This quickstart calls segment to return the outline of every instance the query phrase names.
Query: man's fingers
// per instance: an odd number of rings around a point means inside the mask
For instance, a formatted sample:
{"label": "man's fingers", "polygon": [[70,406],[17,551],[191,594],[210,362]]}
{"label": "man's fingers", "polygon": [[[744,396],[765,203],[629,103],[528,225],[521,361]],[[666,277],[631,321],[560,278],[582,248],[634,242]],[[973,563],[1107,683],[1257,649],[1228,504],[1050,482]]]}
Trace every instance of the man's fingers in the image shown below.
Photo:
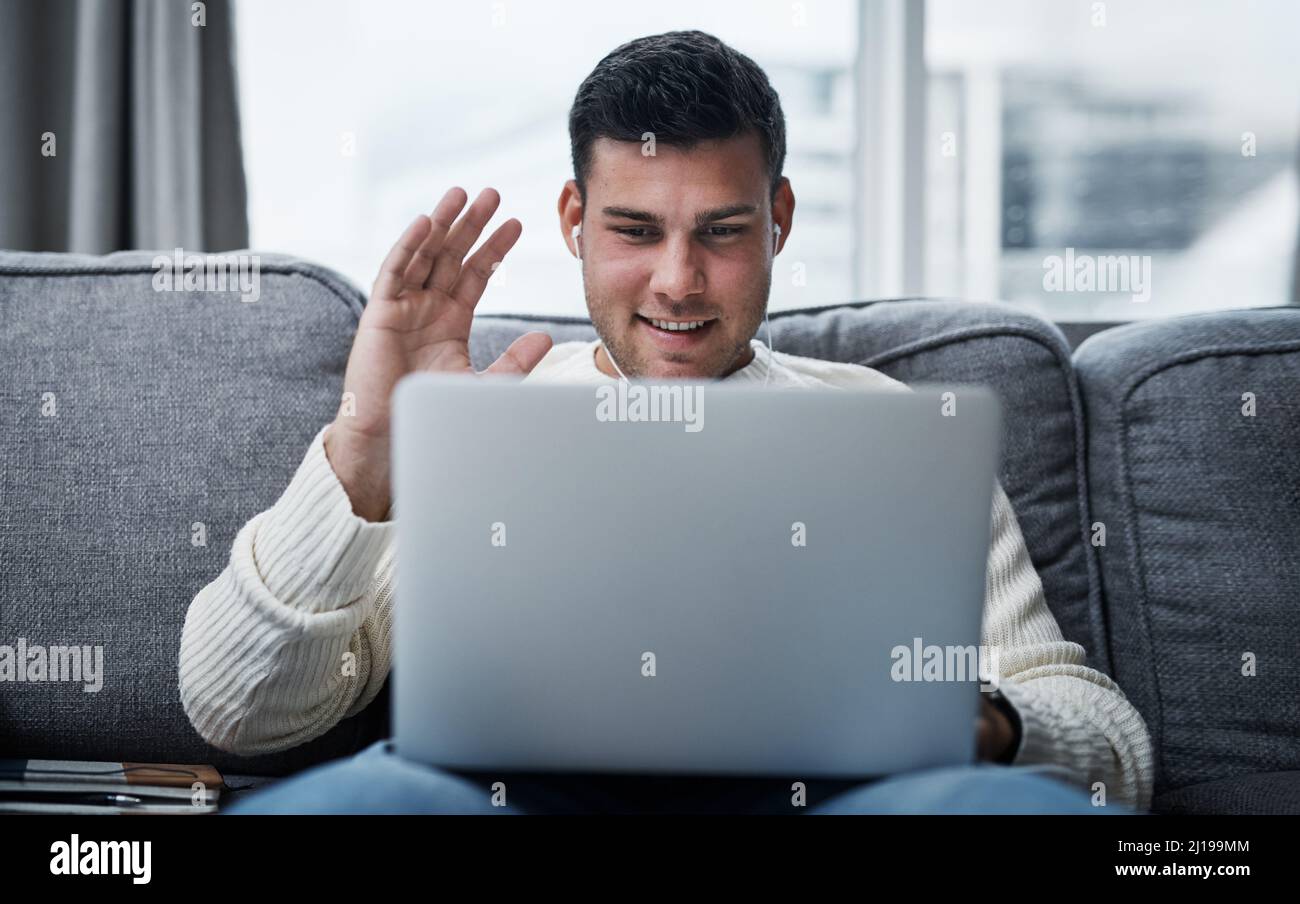
{"label": "man's fingers", "polygon": [[466,260],[456,281],[451,290],[452,295],[472,308],[477,304],[485,289],[488,281],[495,272],[495,266],[501,262],[520,237],[523,225],[516,219],[512,218],[499,226],[482,246]]}
{"label": "man's fingers", "polygon": [[552,347],[554,340],[545,332],[531,331],[517,338],[497,360],[486,369],[485,373],[505,375],[525,375],[531,372]]}
{"label": "man's fingers", "polygon": [[383,261],[373,289],[372,295],[376,297],[396,297],[402,286],[402,281],[407,267],[429,231],[431,226],[429,217],[420,214],[406,229]]}
{"label": "man's fingers", "polygon": [[453,187],[446,192],[435,208],[431,215],[432,228],[417,249],[405,270],[402,281],[403,287],[410,289],[421,289],[429,276],[439,251],[456,218],[468,199],[465,191],[459,187]]}
{"label": "man's fingers", "polygon": [[493,188],[485,188],[450,230],[433,266],[432,272],[424,285],[447,292],[455,282],[461,270],[461,263],[479,237],[480,233],[495,212],[500,202],[500,195]]}

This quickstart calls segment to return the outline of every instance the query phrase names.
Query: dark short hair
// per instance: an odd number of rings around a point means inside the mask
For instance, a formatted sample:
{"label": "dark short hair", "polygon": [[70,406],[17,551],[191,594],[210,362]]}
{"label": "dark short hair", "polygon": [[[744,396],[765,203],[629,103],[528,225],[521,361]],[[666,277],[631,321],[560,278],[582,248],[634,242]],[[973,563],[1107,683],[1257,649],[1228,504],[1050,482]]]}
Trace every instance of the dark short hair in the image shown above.
{"label": "dark short hair", "polygon": [[708,33],[695,30],[670,32],[639,38],[621,45],[602,59],[580,85],[568,118],[575,180],[584,203],[594,141],[599,138],[641,142],[645,132],[653,133],[655,142],[689,149],[701,141],[731,138],[751,131],[757,134],[765,156],[773,196],[780,184],[786,151],[785,122],[779,98],[762,69],[749,58]]}

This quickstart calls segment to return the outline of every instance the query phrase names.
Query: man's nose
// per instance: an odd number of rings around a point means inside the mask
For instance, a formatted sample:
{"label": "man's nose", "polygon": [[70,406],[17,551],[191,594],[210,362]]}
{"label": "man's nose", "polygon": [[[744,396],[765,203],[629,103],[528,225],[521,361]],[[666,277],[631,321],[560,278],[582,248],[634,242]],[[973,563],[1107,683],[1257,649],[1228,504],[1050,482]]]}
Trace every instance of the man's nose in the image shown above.
{"label": "man's nose", "polygon": [[666,240],[656,261],[650,287],[653,292],[674,301],[705,291],[704,274],[696,257],[697,252],[691,237],[677,236]]}

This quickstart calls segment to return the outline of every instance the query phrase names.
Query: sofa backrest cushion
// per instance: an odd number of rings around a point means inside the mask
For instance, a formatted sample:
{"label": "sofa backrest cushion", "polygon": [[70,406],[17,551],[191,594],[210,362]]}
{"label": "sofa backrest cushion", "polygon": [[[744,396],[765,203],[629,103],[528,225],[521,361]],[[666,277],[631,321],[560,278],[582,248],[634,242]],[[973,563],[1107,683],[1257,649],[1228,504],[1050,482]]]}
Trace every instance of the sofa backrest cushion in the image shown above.
{"label": "sofa backrest cushion", "polygon": [[211,763],[234,772],[275,775],[354,751],[381,731],[382,703],[304,747],[267,757],[237,758],[210,747],[193,730],[178,698],[177,657],[184,617],[193,596],[225,567],[237,529],[281,495],[314,434],[337,410],[345,364],[363,302],[362,295],[325,269],[281,256],[260,255],[260,299],[246,303],[235,293],[154,291],[152,253],[131,252],[98,257],[0,252],[0,644],[102,646],[103,689],[90,693],[74,682],[0,684],[0,756],[118,761]]}
{"label": "sofa backrest cushion", "polygon": [[1300,769],[1300,308],[1222,312],[1133,324],[1099,333],[1082,344],[1074,355],[1087,411],[1092,512],[1106,526],[1106,545],[1097,550],[1115,678],[1145,717],[1157,751],[1157,792],[1222,778],[1267,771]]}

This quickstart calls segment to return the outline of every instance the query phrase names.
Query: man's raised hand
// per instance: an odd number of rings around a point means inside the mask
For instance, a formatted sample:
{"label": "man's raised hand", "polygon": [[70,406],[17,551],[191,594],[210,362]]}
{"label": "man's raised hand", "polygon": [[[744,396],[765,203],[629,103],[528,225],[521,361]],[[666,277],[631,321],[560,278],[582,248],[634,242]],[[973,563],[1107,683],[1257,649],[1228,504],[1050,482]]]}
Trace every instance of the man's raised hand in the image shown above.
{"label": "man's raised hand", "polygon": [[[325,435],[326,452],[358,515],[376,521],[384,517],[391,501],[389,470],[392,392],[400,378],[414,372],[473,373],[468,348],[474,311],[493,273],[520,236],[522,225],[513,217],[500,225],[473,254],[468,254],[501,201],[495,189],[484,189],[463,214],[468,195],[457,186],[447,191],[430,216],[420,215],[405,230],[383,262],[359,325],[348,362],[343,391],[349,399]],[[553,345],[546,333],[530,332],[518,338],[485,372],[524,375],[530,372]]]}

